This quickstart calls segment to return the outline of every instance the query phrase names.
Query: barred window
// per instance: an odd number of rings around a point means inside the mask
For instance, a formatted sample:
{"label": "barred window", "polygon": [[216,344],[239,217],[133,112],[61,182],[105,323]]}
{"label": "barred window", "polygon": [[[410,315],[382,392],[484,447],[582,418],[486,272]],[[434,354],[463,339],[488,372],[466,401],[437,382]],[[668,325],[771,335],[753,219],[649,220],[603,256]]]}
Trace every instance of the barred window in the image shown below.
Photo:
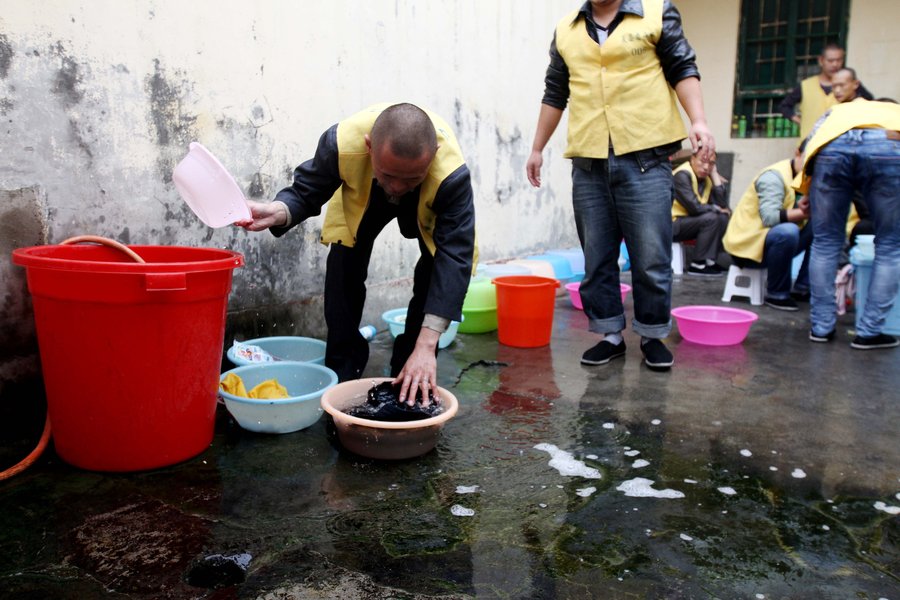
{"label": "barred window", "polygon": [[833,42],[846,47],[850,0],[742,0],[732,130],[732,137],[790,137],[799,135],[797,126],[781,116],[777,109],[779,103],[802,79],[820,72],[817,60],[826,44]]}

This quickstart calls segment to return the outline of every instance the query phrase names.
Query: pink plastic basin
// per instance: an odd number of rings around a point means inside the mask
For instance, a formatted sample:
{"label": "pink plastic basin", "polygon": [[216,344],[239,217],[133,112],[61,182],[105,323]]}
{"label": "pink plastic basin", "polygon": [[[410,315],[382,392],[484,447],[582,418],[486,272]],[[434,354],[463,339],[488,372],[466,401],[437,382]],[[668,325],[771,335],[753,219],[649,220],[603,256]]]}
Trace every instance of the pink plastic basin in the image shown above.
{"label": "pink plastic basin", "polygon": [[758,319],[758,315],[750,311],[727,307],[694,305],[674,308],[671,312],[677,323],[680,334],[686,340],[694,343],[712,346],[725,346],[739,344],[746,338],[752,323]]}
{"label": "pink plastic basin", "polygon": [[[580,282],[573,282],[565,285],[565,287],[568,292],[573,307],[579,310],[583,310],[583,304],[579,292]],[[620,283],[621,299],[624,305],[627,295],[633,288],[627,284]]]}

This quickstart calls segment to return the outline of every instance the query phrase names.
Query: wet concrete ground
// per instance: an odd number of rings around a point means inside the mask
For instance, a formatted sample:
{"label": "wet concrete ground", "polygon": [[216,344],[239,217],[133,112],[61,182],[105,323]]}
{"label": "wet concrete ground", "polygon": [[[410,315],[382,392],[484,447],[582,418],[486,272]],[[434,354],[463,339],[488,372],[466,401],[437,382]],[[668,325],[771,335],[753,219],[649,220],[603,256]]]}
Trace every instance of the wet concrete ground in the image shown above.
{"label": "wet concrete ground", "polygon": [[[118,475],[84,472],[63,464],[49,451],[34,468],[0,486],[0,598],[261,598],[268,599],[551,598],[900,599],[900,392],[900,350],[859,352],[850,348],[853,315],[842,317],[836,342],[816,345],[807,341],[808,308],[791,314],[734,302],[761,315],[743,345],[710,349],[683,341],[675,327],[669,341],[677,362],[670,373],[651,372],[641,363],[637,337],[626,331],[627,357],[597,368],[579,365],[580,354],[597,340],[586,331],[586,317],[558,298],[551,346],[526,350],[498,345],[496,334],[460,335],[438,360],[441,385],[458,395],[462,410],[448,424],[435,452],[400,463],[376,463],[344,453],[332,438],[325,419],[305,431],[279,436],[252,434],[237,427],[220,406],[214,442],[206,452],[182,464],[150,472]],[[718,304],[724,282],[683,278],[674,285],[674,305]],[[391,340],[385,331],[372,342],[371,376],[385,374]],[[239,569],[202,570],[202,558],[219,554],[249,564],[245,579]],[[7,465],[31,442],[23,430],[0,456]],[[670,498],[629,496],[641,477]],[[552,458],[581,472],[569,476]]]}

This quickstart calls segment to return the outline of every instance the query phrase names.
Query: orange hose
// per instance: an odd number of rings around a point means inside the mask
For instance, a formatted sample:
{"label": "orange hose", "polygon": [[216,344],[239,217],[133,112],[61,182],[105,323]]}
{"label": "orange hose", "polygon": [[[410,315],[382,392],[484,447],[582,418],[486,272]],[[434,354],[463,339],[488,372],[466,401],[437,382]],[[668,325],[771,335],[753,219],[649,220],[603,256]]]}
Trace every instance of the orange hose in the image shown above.
{"label": "orange hose", "polygon": [[[43,432],[37,446],[22,461],[0,473],[0,481],[10,478],[22,472],[31,466],[41,455],[48,445],[51,435],[51,426],[48,409]],[[90,235],[83,235],[69,238],[61,242],[60,245],[65,245],[83,242],[91,242],[109,246],[118,249],[139,263],[145,263],[145,260],[132,250],[119,242],[105,237]]]}
{"label": "orange hose", "polygon": [[90,235],[83,235],[69,238],[61,242],[60,245],[65,245],[83,242],[91,242],[109,246],[119,250],[131,257],[135,261],[141,263],[145,262],[143,258],[126,246],[117,241],[105,237]]}
{"label": "orange hose", "polygon": [[49,412],[46,417],[42,435],[35,449],[21,461],[15,465],[1,472],[0,473],[0,481],[10,478],[20,473],[30,467],[41,455],[48,444],[51,434]]}

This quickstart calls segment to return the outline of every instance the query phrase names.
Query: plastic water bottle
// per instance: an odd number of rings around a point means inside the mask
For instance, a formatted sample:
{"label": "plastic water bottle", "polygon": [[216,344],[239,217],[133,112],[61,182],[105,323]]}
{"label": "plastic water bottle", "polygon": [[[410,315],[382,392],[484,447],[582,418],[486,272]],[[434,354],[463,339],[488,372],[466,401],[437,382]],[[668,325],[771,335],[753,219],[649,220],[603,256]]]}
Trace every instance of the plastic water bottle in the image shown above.
{"label": "plastic water bottle", "polygon": [[365,340],[370,341],[374,338],[377,332],[376,328],[372,325],[365,325],[359,329],[360,334],[362,335]]}

